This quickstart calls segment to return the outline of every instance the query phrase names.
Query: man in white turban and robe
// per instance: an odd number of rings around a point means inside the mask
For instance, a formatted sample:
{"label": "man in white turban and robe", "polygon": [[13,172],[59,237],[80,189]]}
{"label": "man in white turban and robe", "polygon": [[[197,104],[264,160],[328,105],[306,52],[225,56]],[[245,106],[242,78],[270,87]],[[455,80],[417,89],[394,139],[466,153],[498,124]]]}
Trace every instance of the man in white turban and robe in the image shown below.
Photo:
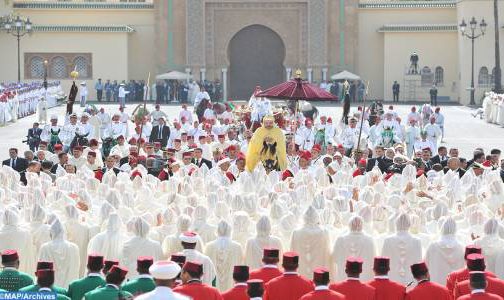
{"label": "man in white turban and robe", "polygon": [[497,258],[504,247],[504,239],[500,238],[498,231],[499,231],[499,222],[495,219],[490,219],[485,223],[484,228],[484,236],[479,238],[474,241],[474,244],[481,247],[484,255],[487,268],[487,272],[488,271],[495,273],[496,271],[496,264]]}
{"label": "man in white turban and robe", "polygon": [[345,272],[345,265],[348,257],[358,257],[362,258],[365,267],[360,277],[361,280],[366,281],[373,279],[373,273],[370,267],[373,265],[374,257],[376,253],[373,238],[363,232],[364,221],[359,215],[351,218],[349,225],[350,232],[345,235],[338,237],[334,245],[332,256],[332,265],[336,264],[336,275],[335,280],[344,280],[348,277]]}
{"label": "man in white turban and robe", "polygon": [[217,239],[207,244],[205,251],[205,253],[215,265],[217,276],[217,280],[216,287],[221,291],[225,291],[233,287],[233,270],[234,266],[242,264],[243,258],[243,253],[241,245],[231,239],[231,233],[232,229],[230,224],[225,221],[220,221],[217,227],[217,233],[218,235]]}
{"label": "man in white turban and robe", "polygon": [[[87,261],[87,248],[89,241],[89,227],[85,224],[81,223],[79,219],[79,213],[76,207],[72,205],[67,205],[65,208],[65,213],[67,220],[64,225],[66,230],[67,236],[68,241],[74,243],[79,247],[80,257],[81,262]],[[80,277],[84,276],[86,269],[85,263],[82,263],[80,267],[79,274]]]}
{"label": "man in white turban and robe", "polygon": [[121,231],[122,222],[120,216],[116,213],[112,213],[108,218],[105,230],[99,233],[90,239],[87,249],[88,254],[95,253],[99,253],[104,256],[104,259],[109,260],[116,259],[120,257],[123,246],[125,236]]}
{"label": "man in white turban and robe", "polygon": [[149,239],[148,236],[150,228],[149,224],[141,217],[134,217],[132,224],[132,229],[134,236],[124,243],[122,250],[120,259],[122,265],[129,269],[128,276],[131,278],[137,275],[136,266],[138,257],[143,256],[151,256],[156,261],[162,259],[163,255],[161,245],[156,241]]}
{"label": "man in white turban and robe", "polygon": [[384,241],[382,252],[382,256],[390,257],[390,271],[389,276],[391,280],[399,282],[403,284],[407,284],[413,280],[410,270],[410,266],[422,260],[422,248],[420,239],[411,235],[409,232],[411,225],[411,221],[408,214],[402,213],[396,220],[396,234],[388,237]]}
{"label": "man in white turban and robe", "polygon": [[291,250],[299,253],[299,273],[304,276],[309,278],[312,274],[314,269],[320,266],[328,266],[330,263],[330,242],[329,233],[321,227],[318,213],[313,206],[309,206],[304,216],[304,226],[298,230],[294,230],[291,241]]}
{"label": "man in white turban and robe", "polygon": [[65,233],[65,229],[61,222],[57,218],[52,222],[50,230],[51,241],[43,244],[40,250],[39,260],[44,261],[51,261],[54,263],[55,273],[55,285],[64,287],[68,286],[70,282],[79,278],[80,260],[79,249],[77,245],[64,239]]}
{"label": "man in white turban and robe", "polygon": [[457,241],[456,236],[457,227],[455,221],[451,218],[447,218],[444,222],[441,229],[441,238],[437,241],[432,242],[427,249],[425,256],[425,261],[428,267],[431,281],[435,282],[442,285],[446,284],[446,279],[448,274],[464,267],[465,263],[464,256],[464,246]]}
{"label": "man in white turban and robe", "polygon": [[216,280],[216,270],[214,264],[210,258],[199,251],[195,249],[198,241],[199,241],[197,233],[193,232],[183,232],[180,237],[181,242],[184,249],[182,252],[185,257],[186,257],[186,261],[195,262],[202,264],[203,268],[203,275],[201,278],[201,282],[209,285],[216,286],[217,281]]}
{"label": "man in white turban and robe", "polygon": [[277,237],[271,235],[272,226],[270,220],[268,216],[262,216],[256,224],[256,237],[247,240],[245,251],[245,264],[249,266],[251,270],[259,269],[264,264],[262,263],[264,248],[273,248],[279,250],[279,256],[282,256],[282,244],[281,240]]}

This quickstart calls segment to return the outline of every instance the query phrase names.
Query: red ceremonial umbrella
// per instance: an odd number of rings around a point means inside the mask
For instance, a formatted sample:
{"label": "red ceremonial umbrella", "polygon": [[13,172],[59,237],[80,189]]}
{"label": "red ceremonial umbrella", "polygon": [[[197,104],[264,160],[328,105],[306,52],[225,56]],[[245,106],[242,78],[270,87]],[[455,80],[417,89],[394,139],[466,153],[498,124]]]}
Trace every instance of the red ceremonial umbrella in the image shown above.
{"label": "red ceremonial umbrella", "polygon": [[273,99],[296,100],[314,101],[325,100],[338,100],[338,97],[306,81],[301,78],[301,71],[297,69],[295,78],[282,83],[265,90],[259,93],[256,97],[264,97]]}

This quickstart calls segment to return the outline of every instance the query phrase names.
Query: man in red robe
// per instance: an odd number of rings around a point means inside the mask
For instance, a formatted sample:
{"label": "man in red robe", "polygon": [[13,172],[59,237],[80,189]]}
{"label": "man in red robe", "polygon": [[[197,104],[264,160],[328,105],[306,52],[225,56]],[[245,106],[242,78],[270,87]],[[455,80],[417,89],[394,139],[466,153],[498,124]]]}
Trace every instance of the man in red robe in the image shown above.
{"label": "man in red robe", "polygon": [[[504,281],[494,277],[493,276],[495,275],[485,270],[486,266],[485,263],[484,256],[480,254],[471,254],[466,257],[467,265],[467,269],[470,271],[469,274],[473,272],[481,272],[485,274],[486,286],[486,291],[490,293],[495,294],[504,298]],[[457,282],[457,283],[454,289],[454,299],[457,299],[463,295],[467,295],[471,293],[471,285],[469,280],[465,280]]]}
{"label": "man in red robe", "polygon": [[173,289],[173,291],[187,296],[194,300],[221,300],[223,299],[218,290],[206,284],[202,283],[201,278],[203,274],[203,264],[196,262],[186,261],[182,269],[181,277],[183,284]]}
{"label": "man in red robe", "polygon": [[233,278],[235,282],[235,286],[222,294],[223,300],[249,300],[249,296],[247,294],[247,282],[249,279],[249,267],[245,265],[243,266],[234,266],[233,273]]}
{"label": "man in red robe", "polygon": [[265,287],[264,300],[297,300],[314,289],[313,283],[303,276],[298,274],[297,271],[299,263],[299,255],[295,252],[286,252],[283,256],[283,261],[282,265],[284,269],[283,275],[273,279],[266,284]]}
{"label": "man in red robe", "polygon": [[262,279],[265,285],[271,280],[282,275],[282,272],[278,269],[279,255],[279,249],[271,248],[265,248],[263,251],[263,257],[262,262],[265,264],[259,269],[257,269],[250,272],[250,279]]}
{"label": "man in red robe", "polygon": [[434,282],[431,282],[429,272],[427,266],[424,261],[416,264],[411,265],[411,271],[413,276],[417,283],[417,285],[411,290],[407,292],[405,300],[423,300],[427,299],[446,300],[450,300],[451,298],[447,288]]}
{"label": "man in red robe", "polygon": [[343,295],[334,291],[330,290],[328,286],[330,281],[329,271],[325,268],[318,268],[314,270],[313,281],[315,285],[315,290],[311,292],[304,295],[300,300],[343,300],[347,298]]}
{"label": "man in red robe", "polygon": [[[175,253],[171,255],[170,260],[171,261],[177,263],[181,268],[182,269],[186,261],[186,258],[184,254],[182,253]],[[175,279],[173,284],[172,289],[180,285],[182,285],[181,274],[180,272],[177,277]]]}
{"label": "man in red robe", "polygon": [[[448,274],[447,279],[446,286],[449,291],[450,295],[454,295],[454,289],[457,283],[458,282],[466,280],[470,279],[469,278],[469,271],[467,268],[463,268],[452,272]],[[468,255],[475,253],[477,254],[481,254],[482,250],[480,246],[474,245],[468,245],[465,249],[464,259],[465,259],[467,264],[467,259]]]}
{"label": "man in red robe", "polygon": [[263,281],[259,279],[253,279],[247,281],[247,298],[245,299],[256,300],[262,300],[265,290]]}
{"label": "man in red robe", "polygon": [[361,282],[359,278],[362,271],[363,259],[356,257],[349,257],[346,261],[345,272],[347,275],[347,279],[339,283],[334,283],[330,285],[330,289],[339,293],[344,294],[347,300],[375,300],[375,289],[367,284]]}
{"label": "man in red robe", "polygon": [[487,287],[486,274],[483,272],[470,272],[470,281],[471,293],[460,297],[459,300],[471,300],[475,299],[480,300],[501,300],[504,299],[500,296],[487,291],[486,289]]}
{"label": "man in red robe", "polygon": [[388,272],[390,271],[390,257],[375,257],[374,259],[373,270],[375,275],[373,280],[367,283],[369,285],[375,288],[375,300],[403,300],[406,295],[406,291],[405,287],[401,284],[390,280],[388,276]]}

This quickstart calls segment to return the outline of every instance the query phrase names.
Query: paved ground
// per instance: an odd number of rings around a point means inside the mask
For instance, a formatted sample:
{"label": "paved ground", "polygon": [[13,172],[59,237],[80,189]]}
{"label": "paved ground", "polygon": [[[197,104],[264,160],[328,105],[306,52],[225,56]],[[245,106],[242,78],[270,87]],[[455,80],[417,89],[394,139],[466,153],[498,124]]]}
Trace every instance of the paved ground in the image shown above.
{"label": "paved ground", "polygon": [[[457,146],[460,150],[462,156],[469,157],[472,155],[472,150],[476,147],[483,147],[487,152],[492,148],[499,148],[504,150],[504,129],[496,125],[487,123],[483,120],[473,118],[470,114],[474,109],[462,106],[447,106],[442,108],[445,118],[445,145],[449,146]],[[21,119],[16,123],[11,123],[4,127],[0,127],[0,135],[3,141],[0,145],[0,158],[5,160],[8,156],[8,149],[11,147],[16,147],[22,150],[28,149],[27,145],[21,142],[25,137],[28,129],[35,120],[37,116],[33,115],[26,118]],[[317,106],[327,114],[338,120],[341,116],[342,110],[340,104],[317,104]],[[162,108],[169,116],[172,119],[178,116],[179,106],[171,105],[167,105]],[[401,116],[406,116],[410,109],[411,105],[397,105],[396,109]],[[63,117],[65,110],[65,106],[60,106],[49,110],[48,115],[55,114]],[[117,105],[103,105],[107,111],[117,110]],[[130,114],[137,105],[132,104],[127,107],[127,112]],[[80,108],[76,105],[73,111],[81,112]],[[152,111],[153,105],[148,103],[148,109]],[[98,108],[102,106],[97,105]]]}

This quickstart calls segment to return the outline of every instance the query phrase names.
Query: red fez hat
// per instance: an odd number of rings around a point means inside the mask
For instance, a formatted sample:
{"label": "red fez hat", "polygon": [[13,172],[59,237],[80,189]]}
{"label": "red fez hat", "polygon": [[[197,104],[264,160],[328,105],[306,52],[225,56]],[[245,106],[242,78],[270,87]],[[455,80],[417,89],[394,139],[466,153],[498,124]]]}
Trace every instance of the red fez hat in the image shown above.
{"label": "red fez hat", "polygon": [[[130,177],[132,178],[136,178],[138,175],[141,179],[142,177],[142,175],[140,171],[138,170],[136,170],[132,172]],[[130,164],[132,163],[134,163],[132,164],[137,163],[137,160],[131,159],[130,160]]]}
{"label": "red fez hat", "polygon": [[191,145],[190,143],[189,147],[188,145],[189,149],[194,149],[198,148],[197,144],[192,143]]}
{"label": "red fez hat", "polygon": [[63,149],[63,145],[61,144],[55,144],[54,146],[54,150],[62,150]]}
{"label": "red fez hat", "polygon": [[168,153],[175,153],[175,149],[173,148],[167,148],[166,151]]}
{"label": "red fez hat", "polygon": [[412,273],[415,278],[426,274],[428,273],[428,269],[426,263],[424,262],[419,262],[421,263],[417,263],[410,266],[411,270]]}
{"label": "red fez hat", "polygon": [[88,154],[88,156],[96,157],[97,156],[96,152],[92,151],[89,151]]}
{"label": "red fez hat", "polygon": [[119,279],[124,280],[128,271],[128,270],[126,267],[117,265],[113,265],[110,269],[108,273],[109,274],[113,274],[117,276],[118,276]]}
{"label": "red fez hat", "polygon": [[42,141],[41,140],[40,145],[48,145],[48,142],[44,141]]}
{"label": "red fez hat", "polygon": [[225,138],[225,134],[220,134],[219,133],[218,138]]}
{"label": "red fez hat", "polygon": [[332,117],[328,117],[327,121],[328,123],[332,123]]}
{"label": "red fez hat", "polygon": [[248,291],[250,291],[253,293],[257,292],[258,291],[263,291],[264,289],[264,281],[260,279],[252,279],[247,281]]}
{"label": "red fez hat", "polygon": [[104,259],[103,255],[99,254],[90,254],[89,256],[88,254],[87,265],[88,268],[93,270],[102,269],[104,264]]}
{"label": "red fez hat", "polygon": [[424,151],[427,150],[431,152],[431,148],[429,147],[425,147],[421,149]]}
{"label": "red fez hat", "polygon": [[485,260],[483,255],[478,253],[472,253],[467,256],[466,260],[467,268],[472,271],[484,271],[486,268]]}
{"label": "red fez hat", "polygon": [[226,176],[230,181],[231,182],[237,181],[236,180],[236,178],[232,172],[228,171],[227,173],[226,171]]}
{"label": "red fez hat", "polygon": [[47,269],[53,269],[54,267],[54,266],[53,262],[47,261],[38,261],[37,263],[36,270]]}
{"label": "red fez hat", "polygon": [[313,281],[318,282],[328,282],[329,280],[329,270],[323,267],[319,267],[314,270],[313,279]]}
{"label": "red fez hat", "polygon": [[285,252],[283,255],[283,264],[293,265],[297,265],[299,262],[299,256],[297,252],[293,252]]}
{"label": "red fez hat", "polygon": [[485,160],[482,164],[483,166],[489,168],[487,167],[492,167],[492,162],[489,160]]}
{"label": "red fez hat", "polygon": [[20,259],[17,251],[15,250],[6,250],[1,254],[2,258],[2,263],[7,263],[14,262]]}
{"label": "red fez hat", "polygon": [[47,279],[47,281],[54,281],[54,273],[55,273],[53,269],[40,269],[35,272],[35,273],[38,279]]}
{"label": "red fez hat", "polygon": [[92,146],[98,146],[98,140],[94,139],[92,139],[89,141],[89,145]]}
{"label": "red fez hat", "polygon": [[81,146],[76,146],[72,149],[75,150],[82,151],[83,149],[83,147]]}
{"label": "red fez hat", "polygon": [[138,141],[139,144],[141,144],[145,143],[145,139],[143,138],[139,138]]}
{"label": "red fez hat", "polygon": [[181,140],[182,139],[177,138],[173,140],[175,141],[173,142],[179,142],[180,144]]}
{"label": "red fez hat", "polygon": [[337,147],[338,149],[342,149],[345,147],[341,144],[338,144]]}
{"label": "red fez hat", "polygon": [[229,147],[228,145],[227,151],[236,151],[237,149],[238,148],[234,145],[230,145]]}
{"label": "red fez hat", "polygon": [[233,274],[244,276],[248,277],[249,275],[249,267],[246,265],[236,265],[238,266],[234,266],[233,270]]}
{"label": "red fez hat", "polygon": [[183,265],[186,261],[186,256],[184,254],[180,253],[175,253],[177,254],[172,254],[170,260],[179,264],[179,265]]}
{"label": "red fez hat", "polygon": [[187,151],[183,153],[183,157],[190,157],[188,158],[192,157],[192,152],[188,151]]}
{"label": "red fez hat", "polygon": [[131,145],[136,145],[137,144],[137,140],[133,137],[129,139],[128,143]]}
{"label": "red fez hat", "polygon": [[390,270],[390,258],[388,257],[379,256],[374,258],[373,270],[386,271]]}
{"label": "red fez hat", "polygon": [[476,245],[468,245],[465,247],[465,251],[464,258],[467,259],[467,256],[474,253],[479,254],[483,253],[482,252],[482,248],[480,246]]}
{"label": "red fez hat", "polygon": [[157,147],[161,147],[161,143],[159,142],[154,142],[154,146]]}
{"label": "red fez hat", "polygon": [[293,173],[289,170],[287,169],[283,171],[282,176],[282,181],[283,181],[290,177],[294,177]]}
{"label": "red fez hat", "polygon": [[137,258],[137,266],[138,268],[147,269],[154,263],[154,261],[153,257],[149,256],[141,256]]}
{"label": "red fez hat", "polygon": [[312,148],[312,151],[315,151],[313,150],[320,152],[322,151],[320,150],[322,150],[320,145],[319,144],[315,144]]}
{"label": "red fez hat", "polygon": [[359,160],[359,164],[364,165],[366,165],[367,162],[366,159],[363,158]]}
{"label": "red fez hat", "polygon": [[359,257],[348,257],[346,261],[346,270],[353,273],[359,273],[359,275],[362,271],[363,260]]}
{"label": "red fez hat", "polygon": [[104,261],[104,265],[103,270],[106,271],[110,270],[111,267],[119,264],[119,261],[117,260],[111,259],[113,260],[106,260]]}
{"label": "red fez hat", "polygon": [[307,160],[311,160],[312,156],[310,152],[308,151],[303,151],[299,156],[299,157],[304,159]]}
{"label": "red fez hat", "polygon": [[203,266],[202,264],[198,262],[186,261],[183,266],[183,270],[189,272],[197,273],[202,274],[203,272]]}
{"label": "red fez hat", "polygon": [[263,251],[263,257],[268,258],[279,258],[279,249],[273,248],[264,248]]}

